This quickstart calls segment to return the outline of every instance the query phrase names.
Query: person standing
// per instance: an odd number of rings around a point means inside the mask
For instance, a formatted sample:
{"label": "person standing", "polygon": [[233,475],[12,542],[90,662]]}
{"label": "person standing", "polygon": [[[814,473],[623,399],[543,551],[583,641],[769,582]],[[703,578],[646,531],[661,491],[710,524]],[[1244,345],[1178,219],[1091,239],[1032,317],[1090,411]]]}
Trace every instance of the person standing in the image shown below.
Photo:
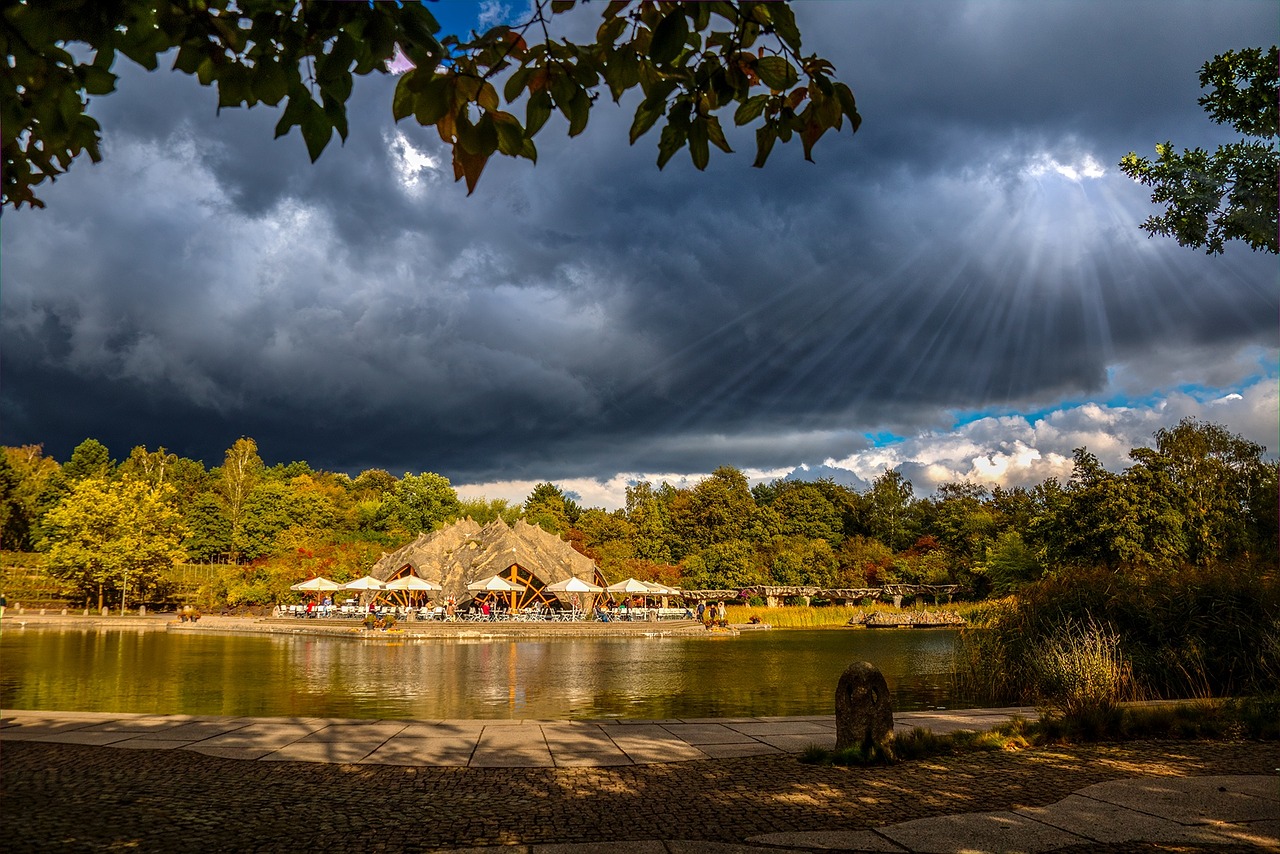
{"label": "person standing", "polygon": [[727,613],[725,603],[721,600],[716,606],[717,621],[719,626],[723,627],[727,627]]}

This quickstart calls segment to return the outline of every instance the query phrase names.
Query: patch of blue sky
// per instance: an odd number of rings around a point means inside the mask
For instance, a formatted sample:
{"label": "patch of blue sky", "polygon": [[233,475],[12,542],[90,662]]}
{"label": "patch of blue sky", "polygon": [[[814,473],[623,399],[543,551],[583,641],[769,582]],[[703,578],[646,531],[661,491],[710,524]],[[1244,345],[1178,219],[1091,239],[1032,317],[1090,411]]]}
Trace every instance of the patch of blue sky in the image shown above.
{"label": "patch of blue sky", "polygon": [[1104,399],[1086,398],[1061,400],[1052,405],[1025,411],[1007,407],[992,407],[954,412],[952,430],[989,418],[1018,417],[1031,425],[1055,413],[1092,403],[1114,409],[1133,409],[1154,408],[1174,394],[1184,395],[1202,403],[1209,403],[1232,394],[1238,394],[1266,379],[1276,377],[1276,371],[1266,370],[1245,377],[1234,383],[1218,386],[1212,386],[1196,383],[1187,383],[1168,388],[1158,389],[1143,395],[1117,394]]}
{"label": "patch of blue sky", "polygon": [[873,446],[878,448],[891,445],[905,441],[906,437],[901,435],[886,431],[872,433],[870,432],[864,433],[865,438],[872,443]]}
{"label": "patch of blue sky", "polygon": [[437,36],[441,37],[453,33],[465,38],[473,30],[479,28],[479,19],[484,8],[484,4],[473,2],[458,2],[458,0],[428,0],[423,4],[442,27]]}

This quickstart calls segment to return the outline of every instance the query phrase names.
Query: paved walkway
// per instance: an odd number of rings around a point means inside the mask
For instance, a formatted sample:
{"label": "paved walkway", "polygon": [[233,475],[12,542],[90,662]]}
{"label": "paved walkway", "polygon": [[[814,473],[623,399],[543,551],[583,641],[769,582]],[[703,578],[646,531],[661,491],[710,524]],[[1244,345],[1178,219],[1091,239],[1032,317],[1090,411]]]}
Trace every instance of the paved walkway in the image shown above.
{"label": "paved walkway", "polygon": [[[183,749],[225,758],[266,761],[294,761],[412,766],[459,766],[480,768],[621,766],[801,752],[811,745],[835,748],[835,716],[775,717],[715,719],[568,721],[488,720],[410,721],[49,712],[9,710],[0,717],[0,741],[37,741],[158,750]],[[921,726],[940,733],[960,729],[987,729],[1016,715],[1035,717],[1032,707],[898,714],[894,722],[901,731]]]}
{"label": "paved walkway", "polygon": [[[6,851],[192,850],[475,851],[497,854],[715,854],[828,850],[917,852],[1280,850],[1280,747],[1274,743],[1142,743],[964,755],[873,769],[836,769],[801,765],[790,755],[812,744],[834,745],[832,716],[636,722],[494,721],[389,721],[125,715],[8,711],[0,719],[3,786],[0,820]],[[1027,708],[898,714],[898,727],[925,726],[936,731],[985,728]]]}

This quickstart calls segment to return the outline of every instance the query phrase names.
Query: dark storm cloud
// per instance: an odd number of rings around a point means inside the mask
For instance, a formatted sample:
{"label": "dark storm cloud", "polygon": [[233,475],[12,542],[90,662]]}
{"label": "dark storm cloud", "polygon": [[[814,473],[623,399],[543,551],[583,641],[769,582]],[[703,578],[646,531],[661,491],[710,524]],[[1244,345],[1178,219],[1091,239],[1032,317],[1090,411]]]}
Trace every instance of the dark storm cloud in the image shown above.
{"label": "dark storm cloud", "polygon": [[134,444],[160,445],[214,464],[237,435],[253,435],[269,460],[304,459],[324,468],[440,471],[457,480],[607,476],[620,471],[707,471],[723,463],[766,469],[844,457],[868,446],[864,432],[937,428],[959,411],[1079,399],[1104,389],[1111,364],[1138,361],[1153,348],[1186,345],[1228,362],[1243,346],[1275,346],[1271,259],[1239,253],[1215,260],[1140,235],[1146,195],[1114,172],[1122,154],[1167,138],[1194,145],[1216,137],[1196,105],[1196,69],[1216,51],[1275,39],[1276,22],[1267,4],[1073,4],[800,4],[808,47],[831,58],[856,91],[866,122],[857,135],[822,140],[810,165],[791,146],[778,148],[766,170],[752,170],[750,135],[731,134],[738,153],[697,174],[680,156],[659,174],[652,136],[626,146],[627,110],[601,105],[585,137],[566,142],[555,125],[540,138],[540,164],[492,162],[473,198],[456,185],[434,132],[388,119],[392,80],[361,80],[351,106],[351,137],[310,165],[298,134],[272,142],[273,110],[214,110],[214,96],[179,74],[127,72],[118,92],[94,105],[109,140],[103,165],[81,164],[47,191],[48,211],[4,214],[3,442],[42,442],[63,459],[84,436],[100,437],[120,457]]}

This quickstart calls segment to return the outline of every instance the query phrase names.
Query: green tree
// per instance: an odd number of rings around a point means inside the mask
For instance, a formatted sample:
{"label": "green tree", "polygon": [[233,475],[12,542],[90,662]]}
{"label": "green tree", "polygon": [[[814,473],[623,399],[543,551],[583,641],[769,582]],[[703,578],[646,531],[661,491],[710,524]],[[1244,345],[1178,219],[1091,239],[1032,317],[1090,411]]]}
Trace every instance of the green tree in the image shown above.
{"label": "green tree", "polygon": [[643,481],[626,488],[626,515],[633,528],[633,546],[636,557],[641,560],[659,564],[669,564],[672,559],[669,537],[668,506],[660,497],[649,482]]}
{"label": "green tree", "polygon": [[836,555],[827,539],[806,537],[801,535],[785,535],[776,537],[769,544],[761,556],[768,568],[772,584],[785,586],[804,585],[833,586],[838,580]]}
{"label": "green tree", "polygon": [[684,579],[687,587],[698,589],[737,589],[760,583],[765,579],[757,560],[756,552],[752,545],[744,540],[737,539],[716,542],[687,557],[682,563]]}
{"label": "green tree", "polygon": [[678,494],[672,503],[670,512],[671,526],[676,534],[682,550],[676,557],[694,551],[700,551],[713,544],[743,539],[757,509],[745,475],[740,470],[729,466],[721,466],[691,489]]}
{"label": "green tree", "polygon": [[868,523],[871,533],[892,549],[896,550],[904,548],[910,542],[907,515],[912,504],[914,491],[911,482],[894,470],[887,470],[874,481],[868,496]]}
{"label": "green tree", "polygon": [[1151,468],[1141,467],[1121,475],[1107,471],[1093,454],[1081,447],[1074,451],[1073,474],[1065,490],[1054,483],[1045,485],[1046,508],[1044,516],[1033,526],[1044,545],[1048,565],[1068,564],[1105,567],[1113,571],[1124,569],[1140,571],[1171,567],[1183,554],[1180,517],[1170,504],[1168,479]]}
{"label": "green tree", "polygon": [[1153,188],[1152,203],[1166,205],[1165,213],[1148,218],[1141,226],[1151,235],[1173,236],[1180,245],[1205,249],[1207,254],[1222,254],[1226,241],[1242,240],[1254,250],[1278,253],[1277,183],[1280,172],[1280,151],[1276,146],[1280,93],[1277,45],[1267,50],[1252,48],[1220,54],[1202,66],[1200,84],[1213,90],[1197,101],[1215,122],[1228,124],[1246,139],[1219,146],[1212,154],[1198,147],[1177,152],[1172,142],[1157,144],[1155,162],[1131,152],[1124,157],[1119,166],[1130,177]]}
{"label": "green tree", "polygon": [[593,508],[582,511],[574,525],[568,533],[568,540],[581,553],[595,560],[607,577],[620,578],[625,575],[621,568],[636,557],[634,544],[635,530],[622,510],[610,512],[601,509]]}
{"label": "green tree", "polygon": [[180,544],[186,532],[180,514],[170,504],[167,485],[158,487],[130,478],[113,481],[92,477],[75,481],[66,497],[48,513],[45,545],[50,573],[74,584],[83,594],[98,593],[98,607],[102,607],[107,592],[119,592],[121,611],[127,606],[130,592],[141,594],[153,585],[159,574],[187,558]]}
{"label": "green tree", "polygon": [[[602,90],[617,101],[630,90],[642,91],[631,129],[632,143],[660,122],[659,167],[686,145],[696,168],[706,168],[710,145],[730,152],[718,115],[732,106],[734,124],[756,126],[756,166],[763,165],[775,142],[799,137],[807,160],[817,139],[848,121],[855,132],[860,120],[850,88],[832,77],[835,68],[822,57],[802,54],[801,35],[787,4],[759,2],[614,2],[604,6],[594,42],[576,43],[556,33],[555,16],[574,7],[572,0],[535,0],[529,19],[517,25],[493,27],[481,34],[441,36],[438,23],[422,3],[281,3],[276,0],[209,0],[199,3],[100,2],[96,0],[64,0],[55,6],[22,0],[7,5],[0,20],[0,38],[9,61],[0,67],[4,204],[42,206],[33,188],[67,170],[80,153],[99,161],[100,127],[87,112],[90,100],[113,92],[118,76],[111,71],[118,53],[153,71],[164,53],[175,49],[173,68],[217,88],[219,107],[285,104],[275,135],[299,128],[313,162],[335,134],[345,140],[353,76],[387,72],[398,50],[415,66],[400,77],[391,106],[392,117],[434,127],[453,152],[454,174],[472,190],[493,154],[537,160],[534,138],[555,110],[566,118],[570,137],[581,133]],[[509,110],[524,100],[524,121]]]}
{"label": "green tree", "polygon": [[233,552],[233,531],[231,522],[227,517],[222,503],[211,493],[202,493],[194,501],[184,505],[185,525],[188,533],[183,545],[191,560],[202,562],[211,562],[228,557]]}
{"label": "green tree", "polygon": [[478,523],[484,525],[500,518],[509,526],[513,525],[521,516],[521,506],[511,504],[507,499],[488,499],[480,497],[468,499],[460,499],[460,509],[458,513],[459,518],[469,517]]}
{"label": "green tree", "polygon": [[524,519],[530,524],[536,525],[553,534],[562,535],[567,533],[581,512],[581,508],[557,486],[549,482],[537,483],[523,504]]}
{"label": "green tree", "polygon": [[791,481],[782,483],[775,498],[769,506],[781,516],[781,531],[783,535],[825,539],[833,549],[838,548],[844,537],[844,526],[840,512],[818,485],[811,483]]}
{"label": "green tree", "polygon": [[1033,581],[1040,576],[1042,569],[1034,550],[1025,543],[1020,533],[1015,530],[1007,530],[998,535],[989,553],[984,569],[994,593],[1003,596],[1014,592]]}
{"label": "green tree", "polygon": [[162,447],[153,452],[148,452],[145,446],[140,445],[133,448],[128,459],[119,465],[118,472],[123,476],[129,476],[156,486],[166,483],[178,462],[178,457]]}
{"label": "green tree", "polygon": [[62,492],[60,468],[56,460],[44,455],[42,445],[3,447],[3,457],[11,473],[12,483],[5,498],[6,509],[0,534],[0,548],[19,551],[31,551],[41,538],[42,520],[47,511],[61,499]]}
{"label": "green tree", "polygon": [[107,447],[97,440],[90,438],[77,445],[68,461],[62,468],[62,476],[68,483],[87,478],[105,478],[111,476],[116,466]]}
{"label": "green tree", "polygon": [[985,488],[978,484],[959,482],[939,485],[934,503],[935,513],[931,530],[947,552],[954,567],[966,571],[985,560],[987,550],[995,534],[996,521],[988,500],[989,496]]}
{"label": "green tree", "polygon": [[1169,501],[1181,518],[1186,537],[1185,560],[1204,566],[1216,561],[1236,558],[1247,552],[1253,544],[1255,494],[1262,488],[1266,467],[1262,460],[1265,448],[1217,425],[1186,418],[1173,428],[1163,428],[1155,432],[1156,449],[1136,448],[1129,454],[1149,476],[1167,482],[1170,487]]}
{"label": "green tree", "polygon": [[388,506],[393,517],[408,531],[413,534],[431,531],[441,526],[448,520],[458,518],[461,508],[456,492],[446,477],[432,472],[425,472],[418,475],[407,473],[397,482],[388,499]]}
{"label": "green tree", "polygon": [[240,541],[246,499],[261,479],[264,468],[255,440],[241,436],[226,453],[223,464],[219,472],[220,490],[225,513],[232,526],[233,558],[237,563],[240,557],[234,553],[234,544]]}

